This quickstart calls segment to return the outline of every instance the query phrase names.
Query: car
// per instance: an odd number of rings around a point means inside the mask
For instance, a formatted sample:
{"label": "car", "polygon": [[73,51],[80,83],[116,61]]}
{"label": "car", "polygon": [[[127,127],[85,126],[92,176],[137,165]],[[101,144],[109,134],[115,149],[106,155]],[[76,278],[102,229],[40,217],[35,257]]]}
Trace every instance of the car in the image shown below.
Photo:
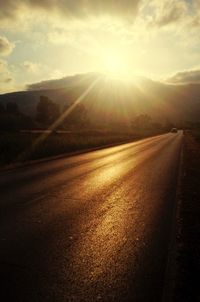
{"label": "car", "polygon": [[177,128],[172,128],[170,132],[173,133],[177,133],[178,132]]}

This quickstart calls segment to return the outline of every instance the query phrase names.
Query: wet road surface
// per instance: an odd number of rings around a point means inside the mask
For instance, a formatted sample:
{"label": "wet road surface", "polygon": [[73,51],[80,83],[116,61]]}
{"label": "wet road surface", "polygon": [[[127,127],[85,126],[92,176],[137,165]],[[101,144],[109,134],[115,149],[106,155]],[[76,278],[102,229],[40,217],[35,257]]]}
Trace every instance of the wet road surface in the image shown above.
{"label": "wet road surface", "polygon": [[0,261],[1,283],[0,297],[1,301],[31,302],[50,301],[60,302],[69,301],[161,301],[165,272],[177,181],[181,147],[183,134],[180,130],[177,134],[171,133],[158,136],[131,143],[74,156],[36,164],[0,173],[1,196],[0,201]]}

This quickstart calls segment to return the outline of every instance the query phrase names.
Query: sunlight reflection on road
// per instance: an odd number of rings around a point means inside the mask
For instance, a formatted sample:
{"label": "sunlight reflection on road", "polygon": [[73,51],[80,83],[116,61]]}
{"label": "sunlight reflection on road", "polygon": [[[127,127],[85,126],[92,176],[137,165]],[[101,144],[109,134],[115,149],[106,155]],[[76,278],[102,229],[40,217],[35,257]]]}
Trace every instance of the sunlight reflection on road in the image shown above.
{"label": "sunlight reflection on road", "polygon": [[[157,200],[158,204],[162,201],[162,194],[157,195],[157,183],[163,175],[160,173],[155,177],[153,187],[147,187],[140,178],[147,181],[149,175],[151,175],[151,170],[144,173],[145,160],[150,157],[155,158],[154,153],[161,151],[169,142],[175,139],[170,135],[167,141],[160,141],[159,150],[156,143],[150,147],[145,149],[141,146],[125,152],[127,156],[123,158],[123,154],[118,153],[108,156],[110,163],[96,173],[96,171],[87,176],[84,181],[84,186],[81,190],[80,197],[85,192],[94,208],[91,213],[88,212],[88,220],[78,221],[82,226],[81,238],[72,247],[71,259],[70,262],[73,275],[77,275],[86,288],[94,288],[98,284],[105,283],[107,288],[112,287],[119,276],[124,275],[124,269],[128,272],[128,265],[131,256],[132,267],[136,267],[139,264],[137,258],[146,244],[144,234],[148,232],[148,226],[153,224],[157,216],[157,207],[153,208],[151,202],[149,202],[149,190],[152,190],[151,194],[151,198]],[[95,196],[98,190],[101,202],[93,205],[93,195]],[[140,202],[147,205],[144,212]],[[143,168],[140,174],[139,164],[143,164]],[[134,168],[138,169],[134,175]],[[101,193],[101,186],[105,190]],[[104,159],[100,160],[103,165]]]}
{"label": "sunlight reflection on road", "polygon": [[[105,302],[115,301],[157,301],[162,287],[162,281],[167,249],[167,231],[170,225],[170,213],[174,202],[172,193],[174,189],[182,138],[182,134],[173,134],[169,133],[158,138],[153,138],[130,144],[62,159],[21,169],[12,178],[12,192],[9,191],[11,186],[7,185],[5,212],[12,207],[6,207],[14,191],[17,201],[17,205],[11,213],[9,223],[2,219],[4,237],[9,237],[8,253],[4,257],[10,261],[25,264],[33,271],[36,276],[40,275],[39,281],[46,296],[56,294],[53,299],[48,298],[47,301],[94,301],[101,300]],[[30,292],[34,290],[34,283],[29,284]],[[26,240],[29,245],[23,245]]]}

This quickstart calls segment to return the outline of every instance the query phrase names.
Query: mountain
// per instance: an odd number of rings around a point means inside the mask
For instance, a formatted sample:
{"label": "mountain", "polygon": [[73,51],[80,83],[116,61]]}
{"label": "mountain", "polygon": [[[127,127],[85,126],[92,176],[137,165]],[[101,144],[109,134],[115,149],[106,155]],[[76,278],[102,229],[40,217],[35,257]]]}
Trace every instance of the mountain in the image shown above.
{"label": "mountain", "polygon": [[125,120],[131,120],[135,116],[139,114],[148,114],[156,121],[161,122],[168,120],[174,123],[179,123],[183,121],[193,121],[198,122],[200,119],[200,84],[176,85],[170,85],[146,79],[136,78],[133,82],[126,81],[122,81],[116,78],[110,78],[104,75],[92,73],[90,74],[78,75],[71,77],[66,77],[59,80],[52,80],[30,85],[26,91],[10,93],[0,95],[0,101],[4,106],[9,102],[13,102],[17,103],[21,111],[27,115],[35,116],[37,103],[38,103],[41,95],[47,96],[59,105],[61,109],[69,107],[74,102],[87,90],[87,93],[82,101],[86,108],[92,120],[99,120],[99,123],[112,119],[118,122]]}

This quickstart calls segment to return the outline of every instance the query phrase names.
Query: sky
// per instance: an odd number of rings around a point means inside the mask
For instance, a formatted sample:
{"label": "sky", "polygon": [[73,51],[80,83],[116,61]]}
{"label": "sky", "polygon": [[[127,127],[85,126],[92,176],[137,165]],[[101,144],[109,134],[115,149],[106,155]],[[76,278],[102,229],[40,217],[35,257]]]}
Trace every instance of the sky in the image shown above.
{"label": "sky", "polygon": [[42,81],[62,78],[70,75],[92,72],[107,72],[118,73],[124,78],[128,77],[141,76],[173,84],[200,83],[200,0],[83,0],[0,0],[0,93],[13,91],[24,90],[31,84],[36,83],[35,87]]}

